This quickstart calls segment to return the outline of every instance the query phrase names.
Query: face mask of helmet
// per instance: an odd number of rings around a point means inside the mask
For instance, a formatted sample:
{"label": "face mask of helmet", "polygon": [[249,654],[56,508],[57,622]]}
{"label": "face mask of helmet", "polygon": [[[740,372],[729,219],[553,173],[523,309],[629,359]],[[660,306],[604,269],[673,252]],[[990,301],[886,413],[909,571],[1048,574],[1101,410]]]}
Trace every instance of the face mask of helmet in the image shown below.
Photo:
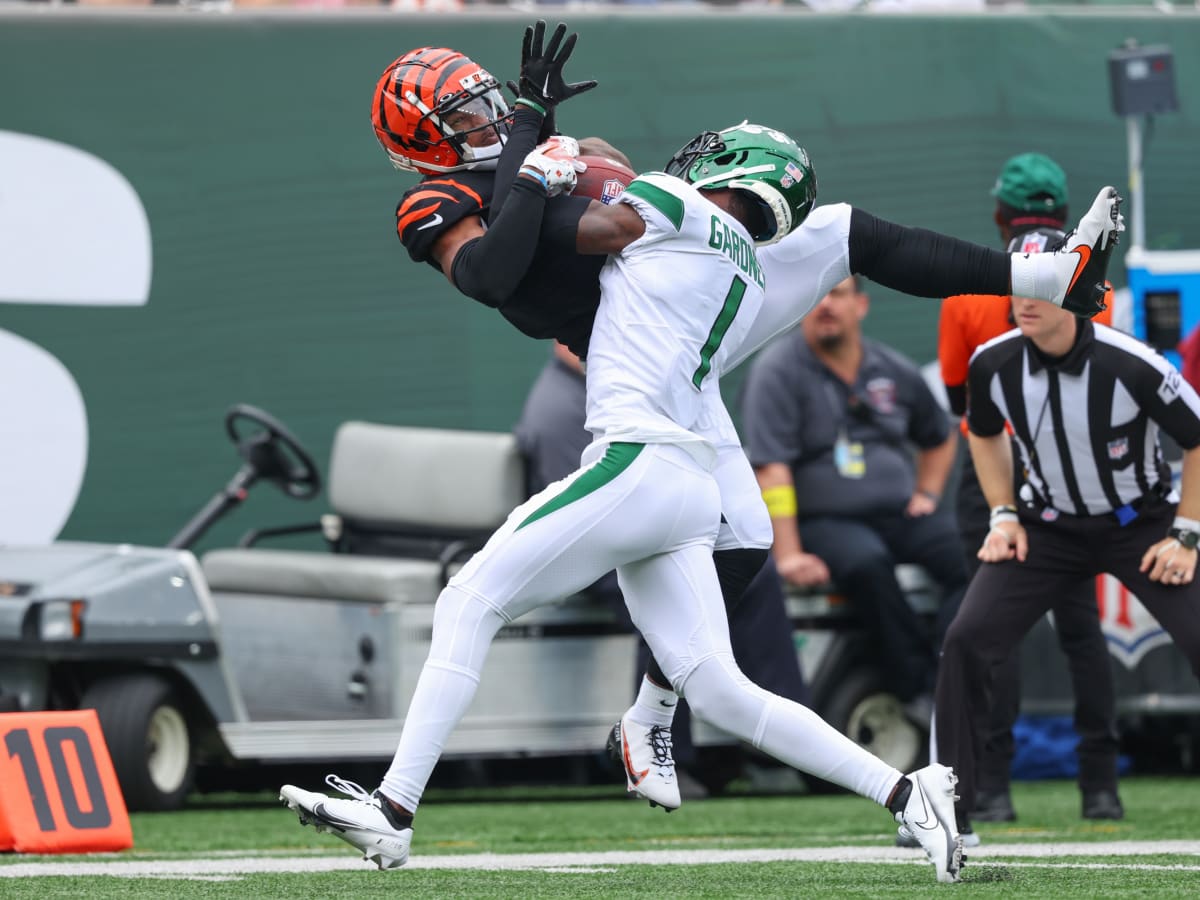
{"label": "face mask of helmet", "polygon": [[679,150],[668,163],[665,171],[690,183],[699,189],[727,188],[736,190],[753,203],[761,223],[752,229],[752,237],[758,245],[770,244],[781,239],[801,224],[814,206],[816,195],[816,178],[807,154],[782,132],[744,122],[740,125],[718,132],[704,132]]}
{"label": "face mask of helmet", "polygon": [[446,140],[453,145],[469,169],[487,168],[480,164],[490,161],[493,168],[507,138],[510,110],[499,89],[492,89],[481,95],[470,97],[465,102],[429,117],[431,121],[437,121]]}
{"label": "face mask of helmet", "polygon": [[494,167],[507,134],[510,112],[495,78],[460,53],[440,48],[420,48],[396,60],[377,82],[371,120],[377,137],[395,168],[427,174],[437,174],[467,169]]}

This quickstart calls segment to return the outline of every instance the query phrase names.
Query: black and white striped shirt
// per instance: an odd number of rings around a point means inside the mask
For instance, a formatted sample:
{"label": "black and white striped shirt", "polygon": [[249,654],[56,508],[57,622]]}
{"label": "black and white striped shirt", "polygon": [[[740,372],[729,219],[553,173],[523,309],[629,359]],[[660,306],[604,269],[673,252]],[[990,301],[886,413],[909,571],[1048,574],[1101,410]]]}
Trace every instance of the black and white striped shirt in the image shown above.
{"label": "black and white striped shirt", "polygon": [[968,380],[968,426],[979,436],[994,436],[1010,421],[1030,484],[1045,504],[1070,515],[1101,515],[1135,502],[1153,491],[1170,489],[1170,474],[1159,445],[1159,427],[1185,450],[1200,446],[1200,397],[1167,360],[1139,340],[1103,325],[1081,319],[1075,345],[1067,355],[1051,360],[1015,329],[980,346],[971,358]]}

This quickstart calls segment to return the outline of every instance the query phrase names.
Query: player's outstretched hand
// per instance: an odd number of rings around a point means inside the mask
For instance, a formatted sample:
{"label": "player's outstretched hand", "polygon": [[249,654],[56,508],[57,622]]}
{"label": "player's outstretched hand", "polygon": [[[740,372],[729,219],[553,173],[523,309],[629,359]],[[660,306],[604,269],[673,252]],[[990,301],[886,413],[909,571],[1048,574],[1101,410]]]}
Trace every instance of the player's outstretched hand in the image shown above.
{"label": "player's outstretched hand", "polygon": [[566,25],[560,23],[544,46],[546,22],[539,19],[535,24],[526,28],[523,38],[521,68],[519,87],[519,99],[532,102],[549,114],[557,104],[596,87],[598,82],[591,80],[569,83],[563,78],[563,67],[573,51],[577,38],[577,33],[566,34]]}
{"label": "player's outstretched hand", "polygon": [[1104,298],[1107,290],[1106,275],[1111,252],[1125,228],[1120,209],[1122,198],[1113,187],[1104,187],[1099,193],[1077,227],[1067,237],[1062,247],[1054,253],[1032,254],[1013,254],[1011,258],[1012,295],[1048,300],[1084,317],[1094,316],[1105,309]]}
{"label": "player's outstretched hand", "polygon": [[552,197],[564,192],[569,193],[575,189],[579,173],[586,170],[586,164],[579,160],[579,145],[575,139],[567,136],[558,135],[539,145],[527,155],[519,173],[540,182],[546,190],[547,196]]}

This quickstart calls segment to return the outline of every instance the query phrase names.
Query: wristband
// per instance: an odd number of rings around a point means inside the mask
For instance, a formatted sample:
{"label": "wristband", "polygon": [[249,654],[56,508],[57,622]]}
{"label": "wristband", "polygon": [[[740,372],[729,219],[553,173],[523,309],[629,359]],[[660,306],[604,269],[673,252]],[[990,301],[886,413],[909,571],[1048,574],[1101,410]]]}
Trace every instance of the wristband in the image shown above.
{"label": "wristband", "polygon": [[541,105],[534,101],[526,98],[519,98],[514,102],[514,106],[525,106],[545,117],[547,113],[546,109]]}
{"label": "wristband", "polygon": [[538,182],[544,190],[548,191],[549,187],[547,178],[545,174],[536,168],[531,166],[523,166],[519,171],[519,175],[525,175],[530,176]]}
{"label": "wristband", "polygon": [[992,508],[989,515],[989,528],[994,529],[997,524],[1008,522],[1019,522],[1016,507],[1011,505],[999,505]]}
{"label": "wristband", "polygon": [[1168,536],[1178,541],[1181,546],[1194,551],[1200,543],[1200,521],[1180,516],[1177,516],[1168,532]]}
{"label": "wristband", "polygon": [[794,486],[786,485],[782,485],[763,489],[762,495],[771,518],[794,517],[797,513],[797,501]]}

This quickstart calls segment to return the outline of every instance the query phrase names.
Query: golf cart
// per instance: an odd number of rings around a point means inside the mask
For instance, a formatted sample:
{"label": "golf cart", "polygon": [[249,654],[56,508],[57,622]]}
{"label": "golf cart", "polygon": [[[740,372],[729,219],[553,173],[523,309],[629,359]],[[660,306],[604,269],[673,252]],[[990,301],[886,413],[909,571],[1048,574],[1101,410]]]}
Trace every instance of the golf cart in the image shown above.
{"label": "golf cart", "polygon": [[[229,410],[224,424],[242,462],[232,479],[163,548],[63,541],[46,546],[0,547],[0,686],[12,710],[95,708],[129,808],[147,810],[177,809],[191,790],[196,763],[378,762],[390,759],[429,643],[435,598],[449,576],[525,497],[524,464],[511,434],[345,422],[336,435],[329,467],[330,513],[303,524],[252,531],[235,547],[210,551],[198,560],[189,548],[223,515],[243,502],[251,486],[266,480],[299,500],[317,495],[322,481],[312,456],[285,426],[260,409],[240,404]],[[498,634],[475,702],[446,747],[447,756],[593,755],[629,701],[636,646],[605,604],[580,594],[524,617]],[[818,712],[873,751],[906,770],[924,753],[924,735],[907,721],[837,599],[822,594],[788,597],[799,653]],[[302,551],[261,547],[274,537],[314,532],[325,549]],[[698,723],[696,744],[730,743],[732,739]],[[931,610],[937,605],[927,585],[913,582],[911,597]]]}

